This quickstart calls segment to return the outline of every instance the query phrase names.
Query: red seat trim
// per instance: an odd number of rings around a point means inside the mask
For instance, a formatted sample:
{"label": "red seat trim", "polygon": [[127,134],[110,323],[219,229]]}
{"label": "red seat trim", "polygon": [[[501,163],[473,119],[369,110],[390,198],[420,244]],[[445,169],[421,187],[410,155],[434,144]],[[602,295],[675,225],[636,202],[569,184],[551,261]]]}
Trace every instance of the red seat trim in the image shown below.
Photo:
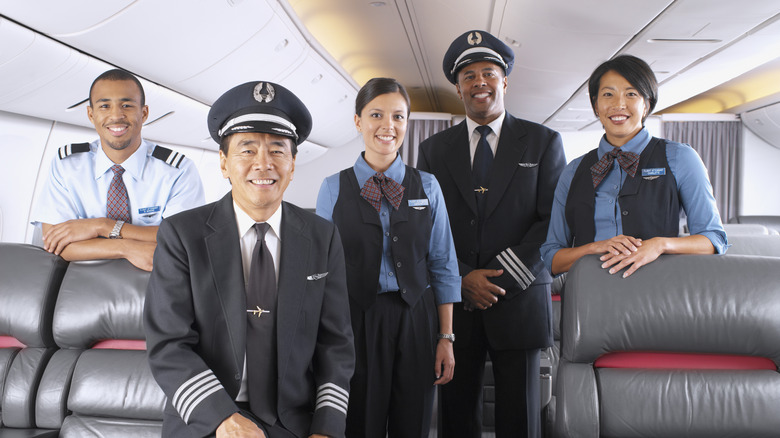
{"label": "red seat trim", "polygon": [[15,337],[11,336],[0,336],[0,348],[25,348],[26,345],[18,341]]}
{"label": "red seat trim", "polygon": [[599,357],[594,363],[594,367],[601,368],[633,368],[656,369],[712,369],[735,370],[768,370],[777,371],[777,367],[773,361],[764,357],[717,354],[681,353],[660,352],[612,352]]}
{"label": "red seat trim", "polygon": [[555,294],[551,295],[551,301],[556,301],[560,302],[561,300],[561,295],[559,294]]}
{"label": "red seat trim", "polygon": [[124,340],[111,339],[99,341],[91,347],[94,349],[109,349],[132,350],[146,350],[146,344],[144,340]]}

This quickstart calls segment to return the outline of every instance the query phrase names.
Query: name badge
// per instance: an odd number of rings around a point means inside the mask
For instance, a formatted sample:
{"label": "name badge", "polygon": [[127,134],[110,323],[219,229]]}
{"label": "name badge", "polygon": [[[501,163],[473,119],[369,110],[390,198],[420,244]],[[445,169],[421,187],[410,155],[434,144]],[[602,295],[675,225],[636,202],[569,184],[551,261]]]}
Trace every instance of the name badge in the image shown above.
{"label": "name badge", "polygon": [[648,176],[660,176],[665,175],[666,168],[646,168],[642,170],[642,175],[643,177]]}
{"label": "name badge", "polygon": [[428,199],[409,199],[407,204],[411,207],[422,207],[430,205]]}
{"label": "name badge", "polygon": [[152,215],[161,211],[161,207],[159,206],[152,206],[154,207],[150,207],[140,208],[138,210],[138,214],[143,216],[144,215]]}

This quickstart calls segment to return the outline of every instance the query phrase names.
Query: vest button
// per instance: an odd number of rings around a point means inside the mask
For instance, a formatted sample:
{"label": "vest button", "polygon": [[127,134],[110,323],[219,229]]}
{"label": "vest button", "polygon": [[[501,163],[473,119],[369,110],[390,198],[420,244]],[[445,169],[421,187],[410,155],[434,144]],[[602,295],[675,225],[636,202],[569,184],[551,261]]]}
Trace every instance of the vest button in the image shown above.
{"label": "vest button", "polygon": [[400,268],[402,265],[402,263],[401,262],[397,262],[396,265],[396,266]]}
{"label": "vest button", "polygon": [[476,221],[472,219],[470,222],[470,225],[473,226],[476,224]]}
{"label": "vest button", "polygon": [[397,242],[398,240],[398,236],[395,236],[392,238],[393,242]]}
{"label": "vest button", "polygon": [[403,295],[404,294],[406,293],[406,289],[402,289],[401,291]]}
{"label": "vest button", "polygon": [[622,214],[623,216],[627,216],[629,214],[628,211],[623,211]]}
{"label": "vest button", "polygon": [[236,380],[240,380],[241,378],[241,376],[238,372],[237,375],[236,373],[234,377],[235,379]]}

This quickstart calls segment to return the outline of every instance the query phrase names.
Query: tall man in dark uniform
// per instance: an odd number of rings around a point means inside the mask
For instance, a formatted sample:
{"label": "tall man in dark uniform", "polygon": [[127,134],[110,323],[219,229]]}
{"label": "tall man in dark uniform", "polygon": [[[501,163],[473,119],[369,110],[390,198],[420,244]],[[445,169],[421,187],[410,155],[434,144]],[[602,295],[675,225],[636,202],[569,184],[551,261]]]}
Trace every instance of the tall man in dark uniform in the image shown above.
{"label": "tall man in dark uniform", "polygon": [[454,379],[441,390],[443,436],[454,437],[481,437],[483,371],[487,353],[492,360],[496,391],[496,437],[540,437],[539,374],[540,349],[552,345],[552,321],[550,295],[551,277],[542,264],[539,247],[545,240],[556,183],[565,163],[560,134],[543,126],[513,117],[504,110],[504,94],[507,89],[507,77],[513,66],[514,54],[508,46],[487,32],[469,31],[458,37],[445,54],[443,64],[444,73],[464,103],[467,120],[432,137],[420,144],[417,168],[434,174],[441,185],[450,219],[462,281],[463,306],[454,310],[454,331],[458,337],[453,349],[457,366]]}
{"label": "tall man in dark uniform", "polygon": [[266,82],[249,82],[231,89],[216,101],[209,112],[208,125],[212,136],[220,145],[220,165],[223,176],[231,181],[232,191],[217,202],[167,218],[161,223],[145,308],[145,319],[150,365],[154,376],[167,396],[163,427],[164,437],[214,436],[220,437],[344,437],[350,380],[355,363],[342,245],[334,224],[281,200],[293,174],[297,147],[311,132],[311,116],[301,101],[282,86]]}

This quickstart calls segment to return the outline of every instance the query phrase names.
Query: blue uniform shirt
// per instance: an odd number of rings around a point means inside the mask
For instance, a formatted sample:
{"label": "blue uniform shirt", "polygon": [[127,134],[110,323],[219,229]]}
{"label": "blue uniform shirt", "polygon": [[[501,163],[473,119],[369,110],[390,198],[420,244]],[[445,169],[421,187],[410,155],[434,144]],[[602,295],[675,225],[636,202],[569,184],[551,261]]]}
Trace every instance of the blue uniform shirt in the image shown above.
{"label": "blue uniform shirt", "polygon": [[[432,227],[429,245],[428,270],[437,305],[461,301],[461,279],[458,273],[458,265],[447,212],[440,186],[434,176],[426,172],[420,171],[424,191],[429,200],[432,217]],[[383,196],[379,214],[383,232],[383,252],[381,261],[378,293],[399,290],[392,258],[390,237],[390,214],[391,206]],[[333,222],[333,210],[339,195],[339,173],[326,177],[323,182],[318,196],[316,210],[318,215]],[[360,154],[353,168],[361,190],[367,179],[376,173]],[[406,168],[399,155],[384,174],[400,184],[404,180]]]}
{"label": "blue uniform shirt", "polygon": [[[712,243],[717,254],[725,253],[728,246],[726,236],[712,191],[706,168],[698,154],[688,145],[669,141],[666,150],[667,161],[676,181],[680,199],[687,216],[690,235],[699,234],[706,236]],[[627,175],[615,159],[611,168],[596,190],[594,219],[596,231],[594,241],[605,240],[623,234],[618,196]],[[566,221],[565,206],[573,176],[584,156],[574,160],[566,166],[561,175],[556,188],[546,242],[541,246],[541,253],[547,268],[551,271],[552,260],[558,249],[571,247],[573,237]],[[644,127],[639,133],[623,146],[620,150],[641,154],[652,138]],[[599,159],[614,147],[602,136],[597,153]]]}
{"label": "blue uniform shirt", "polygon": [[[123,179],[127,189],[131,213],[132,224],[144,226],[158,226],[163,218],[205,204],[205,198],[202,183],[194,163],[185,157],[178,168],[151,156],[156,145],[143,140],[138,150],[120,165],[125,169]],[[91,143],[89,152],[73,153],[62,159],[55,155],[52,163],[48,181],[41,193],[32,217],[32,224],[37,226],[41,223],[56,224],[75,219],[107,217],[106,206],[108,189],[113,177],[110,167],[114,164],[105,154],[98,139]]]}

